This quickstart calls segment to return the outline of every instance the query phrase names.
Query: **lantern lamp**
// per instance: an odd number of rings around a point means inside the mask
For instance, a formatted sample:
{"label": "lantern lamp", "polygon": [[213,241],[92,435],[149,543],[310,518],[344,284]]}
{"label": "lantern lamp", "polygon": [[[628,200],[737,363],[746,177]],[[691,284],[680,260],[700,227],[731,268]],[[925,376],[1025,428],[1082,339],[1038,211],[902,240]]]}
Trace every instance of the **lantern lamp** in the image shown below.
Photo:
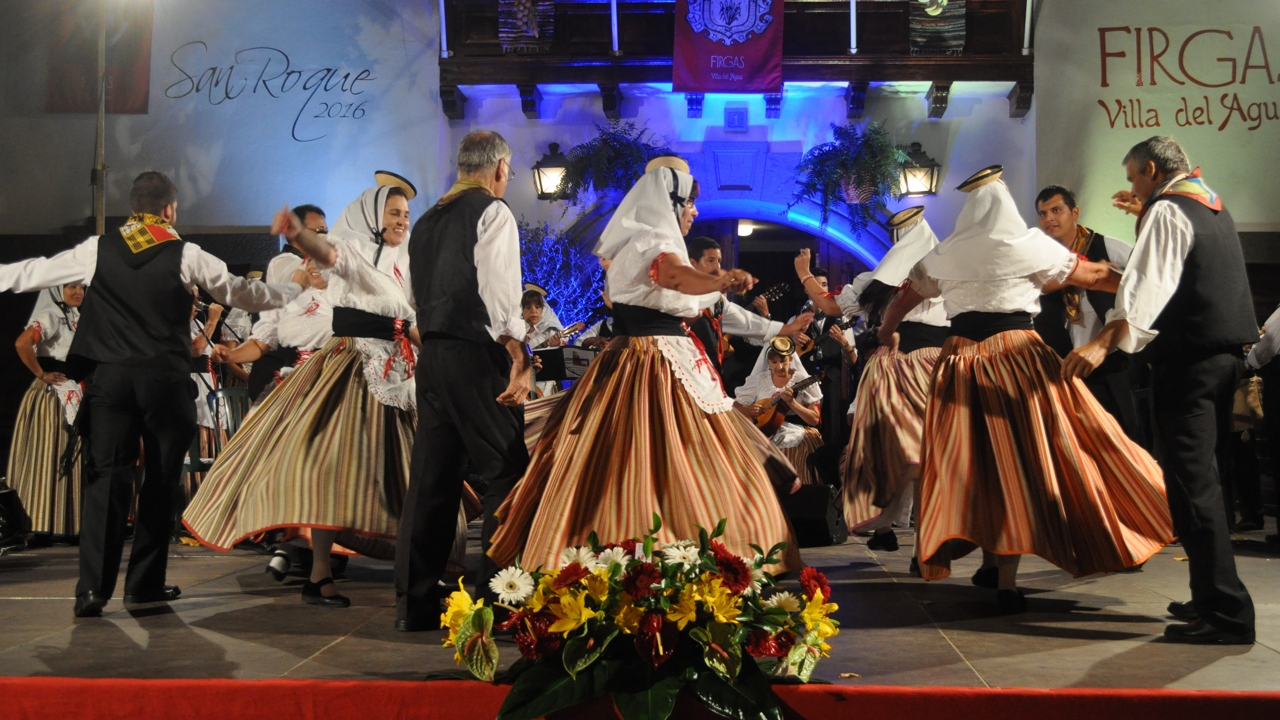
{"label": "lantern lamp", "polygon": [[565,171],[567,158],[559,151],[559,143],[549,143],[549,153],[544,155],[533,167],[534,177],[538,199],[547,200],[554,200],[559,199],[558,190]]}
{"label": "lantern lamp", "polygon": [[917,197],[927,195],[936,195],[939,184],[941,166],[923,151],[920,143],[911,143],[907,151],[908,161],[902,165],[900,180],[900,195],[905,196]]}

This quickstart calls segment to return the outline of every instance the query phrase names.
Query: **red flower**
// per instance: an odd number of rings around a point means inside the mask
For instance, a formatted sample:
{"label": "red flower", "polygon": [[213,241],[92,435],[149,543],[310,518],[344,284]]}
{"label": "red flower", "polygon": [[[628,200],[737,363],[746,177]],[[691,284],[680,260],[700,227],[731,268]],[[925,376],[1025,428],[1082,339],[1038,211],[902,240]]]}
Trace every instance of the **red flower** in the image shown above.
{"label": "red flower", "polygon": [[784,629],[779,632],[773,637],[778,646],[779,657],[784,657],[788,654],[795,644],[796,640],[796,635],[793,631]]}
{"label": "red flower", "polygon": [[794,645],[796,637],[794,632],[787,630],[781,630],[775,635],[764,629],[756,629],[751,632],[745,645],[746,652],[754,657],[785,657]]}
{"label": "red flower", "polygon": [[827,578],[819,571],[812,567],[807,567],[801,573],[799,580],[806,596],[811,599],[813,598],[817,589],[821,589],[824,600],[829,602],[831,598],[831,593]]}
{"label": "red flower", "polygon": [[514,639],[522,656],[532,661],[559,651],[563,641],[561,635],[548,633],[548,629],[556,619],[541,613],[535,614],[522,611],[512,614],[497,627],[504,630],[515,628]]}
{"label": "red flower", "polygon": [[641,545],[639,542],[633,539],[627,539],[618,544],[630,557],[635,557],[637,548]]}
{"label": "red flower", "polygon": [[623,579],[622,584],[625,591],[634,599],[646,597],[654,593],[652,586],[662,581],[661,571],[651,563],[646,562],[634,567]]}
{"label": "red flower", "polygon": [[679,631],[676,624],[665,620],[662,616],[655,613],[647,613],[641,620],[634,642],[637,653],[655,668],[659,667],[672,656],[679,636]]}
{"label": "red flower", "polygon": [[722,585],[735,594],[740,594],[750,586],[751,580],[751,573],[744,560],[738,556],[728,553],[722,555],[716,552],[716,563],[722,577]]}
{"label": "red flower", "polygon": [[557,590],[564,589],[572,586],[590,574],[590,571],[579,563],[575,562],[563,567],[560,572],[553,582],[553,588]]}

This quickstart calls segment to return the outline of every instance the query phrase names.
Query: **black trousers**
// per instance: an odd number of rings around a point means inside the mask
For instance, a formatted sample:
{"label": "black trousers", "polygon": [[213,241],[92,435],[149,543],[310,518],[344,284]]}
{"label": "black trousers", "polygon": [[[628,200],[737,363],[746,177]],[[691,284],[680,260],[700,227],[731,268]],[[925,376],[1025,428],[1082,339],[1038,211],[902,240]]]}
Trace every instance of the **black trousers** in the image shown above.
{"label": "black trousers", "polygon": [[145,452],[144,479],[139,492],[133,544],[126,575],[125,594],[155,594],[165,585],[168,548],[174,525],[174,489],[181,480],[184,456],[188,453],[197,428],[190,373],[103,364],[95,369],[80,412],[87,412],[88,467],[83,486],[82,522],[79,545],[80,573],[76,594],[95,591],[112,596],[120,566],[141,438]]}
{"label": "black trousers", "polygon": [[490,540],[498,526],[494,514],[527,467],[529,457],[524,441],[524,409],[502,406],[495,400],[508,386],[511,362],[505,348],[457,339],[425,338],[419,355],[416,378],[418,424],[412,453],[410,482],[397,537],[395,576],[398,619],[418,623],[438,620],[439,583],[452,547],[463,481],[472,475],[486,485],[482,493],[483,516],[481,568],[476,580],[476,596],[493,597],[487,585],[499,568],[487,557]]}
{"label": "black trousers", "polygon": [[1142,447],[1148,446],[1139,417],[1129,368],[1128,357],[1125,353],[1116,352],[1111,354],[1097,370],[1083,381],[1105,410],[1115,418],[1127,436]]}
{"label": "black trousers", "polygon": [[1174,527],[1188,557],[1192,600],[1200,617],[1216,627],[1235,634],[1254,631],[1254,607],[1248,591],[1238,577],[1231,544],[1215,452],[1219,438],[1229,431],[1233,397],[1239,377],[1239,358],[1228,351],[1203,357],[1153,364],[1153,397],[1156,430]]}

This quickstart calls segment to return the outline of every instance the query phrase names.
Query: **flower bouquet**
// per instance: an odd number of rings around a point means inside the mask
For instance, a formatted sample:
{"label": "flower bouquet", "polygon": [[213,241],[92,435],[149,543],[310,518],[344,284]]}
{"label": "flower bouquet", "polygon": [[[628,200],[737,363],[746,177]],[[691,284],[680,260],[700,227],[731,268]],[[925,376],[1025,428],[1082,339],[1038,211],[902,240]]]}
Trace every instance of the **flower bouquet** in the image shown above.
{"label": "flower bouquet", "polygon": [[[718,539],[726,528],[723,518],[711,534],[699,528],[699,538],[660,545],[655,540],[662,523],[655,513],[652,527],[644,538],[601,546],[593,532],[587,546],[566,548],[560,556],[560,568],[527,571],[517,565],[500,571],[490,585],[509,614],[498,628],[511,631],[523,658],[510,668],[515,682],[501,709],[498,720],[530,720],[611,693],[615,707],[625,720],[662,720],[671,714],[679,691],[688,690],[713,712],[730,718],[783,718],[771,681],[808,681],[819,658],[828,656],[828,639],[839,633],[827,579],[811,567],[801,573],[802,596],[773,589],[774,579],[764,568],[776,564],[785,542],[765,552],[753,544],[754,558],[733,555]],[[449,631],[444,645],[455,647],[455,660],[481,680],[493,681],[499,660],[493,637],[494,611],[460,589],[449,597],[441,625]]]}

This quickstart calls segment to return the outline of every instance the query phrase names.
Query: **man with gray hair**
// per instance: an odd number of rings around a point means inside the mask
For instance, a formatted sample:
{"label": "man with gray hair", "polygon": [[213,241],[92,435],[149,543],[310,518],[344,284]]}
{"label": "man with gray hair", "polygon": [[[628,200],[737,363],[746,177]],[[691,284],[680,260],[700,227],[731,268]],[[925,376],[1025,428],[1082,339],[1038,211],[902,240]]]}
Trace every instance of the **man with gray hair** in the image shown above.
{"label": "man with gray hair", "polygon": [[1115,194],[1116,206],[1138,215],[1137,242],[1120,281],[1114,308],[1106,315],[1108,323],[1095,340],[1072,351],[1063,365],[1065,373],[1087,377],[1116,346],[1152,364],[1154,413],[1169,504],[1176,531],[1189,559],[1191,602],[1170,602],[1169,613],[1185,623],[1166,626],[1164,636],[1167,641],[1203,644],[1253,644],[1255,636],[1253,603],[1236,570],[1215,456],[1219,434],[1229,432],[1233,397],[1239,379],[1244,344],[1258,341],[1258,333],[1241,245],[1233,222],[1220,197],[1201,180],[1199,167],[1193,170],[1185,152],[1171,137],[1157,136],[1135,145],[1123,160],[1132,189]]}
{"label": "man with gray hair", "polygon": [[[456,517],[467,472],[484,486],[482,548],[486,553],[497,524],[494,514],[529,462],[524,440],[524,404],[531,386],[530,361],[525,347],[526,325],[520,312],[522,286],[517,222],[502,198],[510,178],[511,148],[497,132],[475,131],[461,139],[457,161],[458,179],[451,189],[414,225],[409,243],[410,267],[422,345],[417,366],[417,429],[412,454],[410,480],[397,538],[395,577],[398,631],[419,631],[438,628],[441,598],[449,591],[440,584],[454,539]],[[488,583],[498,569],[484,553],[476,583],[477,597],[494,597]]]}

